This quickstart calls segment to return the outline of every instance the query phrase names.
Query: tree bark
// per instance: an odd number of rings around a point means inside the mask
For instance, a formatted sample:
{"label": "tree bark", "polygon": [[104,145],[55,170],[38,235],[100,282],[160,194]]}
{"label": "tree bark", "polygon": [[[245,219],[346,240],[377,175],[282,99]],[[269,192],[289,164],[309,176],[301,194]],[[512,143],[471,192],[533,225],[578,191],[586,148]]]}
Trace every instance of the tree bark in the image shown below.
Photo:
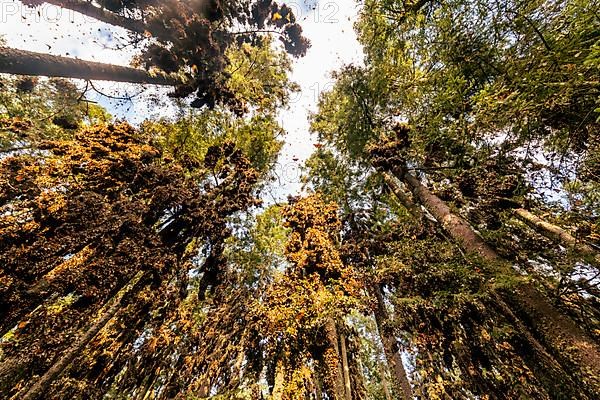
{"label": "tree bark", "polygon": [[341,334],[340,336],[341,352],[344,380],[345,392],[345,396],[346,400],[352,400],[350,374],[348,360],[347,350],[346,343],[346,339],[345,335]]}
{"label": "tree bark", "polygon": [[[490,307],[495,308],[514,326],[524,339],[521,348],[518,350],[536,377],[542,384],[548,394],[552,394],[554,398],[567,399],[578,399],[580,394],[580,390],[575,382],[562,366],[532,334],[528,328],[523,322],[513,311],[499,294],[494,292],[492,296]],[[512,344],[517,348],[521,343]]]}
{"label": "tree bark", "polygon": [[418,206],[410,199],[406,196],[404,192],[400,186],[397,182],[395,177],[390,173],[386,171],[381,171],[385,183],[391,191],[400,202],[406,209],[409,213],[419,220],[422,218],[423,214],[419,206]]}
{"label": "tree bark", "polygon": [[89,80],[98,80],[172,86],[184,83],[179,79],[165,74],[150,75],[146,70],[82,60],[4,47],[0,47],[0,73],[23,75],[56,77],[73,78]]}
{"label": "tree bark", "polygon": [[23,357],[14,357],[3,360],[0,364],[0,393],[9,393],[12,387],[14,387],[16,382],[20,380],[32,364],[31,358],[27,356]]}
{"label": "tree bark", "polygon": [[412,400],[413,396],[412,389],[402,362],[398,344],[396,338],[387,327],[389,316],[384,303],[383,295],[380,288],[376,285],[373,290],[377,299],[375,315],[376,324],[382,341],[386,358],[391,369],[392,383],[397,394],[402,400]]}
{"label": "tree bark", "polygon": [[169,31],[156,24],[152,25],[147,23],[142,20],[133,19],[125,17],[96,6],[91,2],[83,0],[45,0],[46,3],[81,13],[92,18],[110,25],[121,27],[125,29],[145,36],[150,35],[165,42],[172,42],[172,36]]}
{"label": "tree bark", "polygon": [[314,373],[314,381],[316,393],[315,394],[315,399],[318,400],[322,400],[323,396],[323,387],[321,382],[321,378],[318,372],[319,371],[317,371],[313,369]]}
{"label": "tree bark", "polygon": [[[285,382],[285,368],[283,360],[279,359],[277,362],[275,370],[275,378],[273,387],[272,396],[273,400],[281,400],[283,397],[283,393]],[[205,394],[208,396],[208,393]]]}
{"label": "tree bark", "polygon": [[545,221],[529,211],[522,208],[513,209],[514,214],[536,230],[541,234],[549,238],[549,239],[557,241],[574,250],[584,256],[593,257],[596,263],[600,264],[600,253],[590,246],[578,240],[567,231],[560,227]]}
{"label": "tree bark", "polygon": [[388,384],[386,375],[386,371],[383,364],[380,365],[381,382],[385,398],[385,400],[392,400],[392,398]]}
{"label": "tree bark", "polygon": [[336,325],[334,319],[328,319],[325,325],[325,334],[328,346],[324,354],[324,364],[326,369],[327,377],[326,381],[328,391],[333,400],[345,400],[345,389],[343,373],[341,362],[340,351],[338,343],[338,335]]}
{"label": "tree bark", "polygon": [[69,10],[75,11],[107,24],[121,27],[133,32],[141,34],[145,34],[150,31],[143,21],[124,17],[96,6],[92,2],[81,0],[45,0],[46,3]]}
{"label": "tree bark", "polygon": [[470,224],[458,216],[454,214],[444,201],[432,193],[417,179],[412,174],[405,172],[399,176],[407,185],[414,195],[437,220],[441,223],[443,227],[458,244],[468,253],[478,255],[489,261],[497,262],[501,259],[497,254],[473,229]]}
{"label": "tree bark", "polygon": [[[566,370],[578,369],[579,379],[588,388],[590,393],[600,393],[600,348],[576,323],[558,310],[534,285],[529,283],[520,285],[513,293],[503,296],[508,302],[528,316],[530,325],[561,362]],[[489,246],[481,238],[466,221],[451,212],[450,208],[444,202],[431,192],[417,179],[405,170],[393,171],[406,183],[416,197],[443,226],[453,239],[468,253],[477,255],[490,262],[497,263],[505,263],[496,252]],[[570,356],[565,358],[565,353]]]}
{"label": "tree bark", "polygon": [[137,284],[143,277],[144,273],[140,272],[126,285],[125,289],[120,298],[115,300],[114,304],[110,306],[98,320],[90,326],[87,330],[70,348],[65,351],[63,356],[53,365],[44,374],[38,381],[34,383],[24,395],[19,399],[24,400],[37,400],[45,393],[50,386],[67,368],[71,363],[85,348],[91,341],[106,325],[116,314],[123,307],[123,301],[135,292],[135,288]]}

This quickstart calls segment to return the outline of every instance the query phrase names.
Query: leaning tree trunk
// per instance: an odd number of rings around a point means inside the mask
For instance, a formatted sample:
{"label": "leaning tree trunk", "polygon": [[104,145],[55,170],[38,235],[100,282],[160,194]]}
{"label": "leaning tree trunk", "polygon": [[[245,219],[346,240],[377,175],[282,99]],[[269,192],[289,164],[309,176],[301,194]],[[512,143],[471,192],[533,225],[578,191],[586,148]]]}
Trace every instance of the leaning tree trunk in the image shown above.
{"label": "leaning tree trunk", "polygon": [[144,70],[134,68],[94,62],[16,49],[4,47],[0,47],[0,73],[24,75],[73,78],[89,80],[97,80],[173,86],[184,83],[180,79],[162,73],[154,75]]}
{"label": "leaning tree trunk", "polygon": [[[577,369],[580,376],[579,379],[591,393],[600,393],[600,347],[572,320],[562,313],[532,284],[523,284],[518,287],[515,293],[506,294],[508,302],[528,316],[529,323],[562,362],[567,370]],[[477,255],[490,262],[499,263],[503,262],[499,255],[478,235],[468,223],[460,217],[452,213],[447,204],[431,192],[416,178],[401,167],[393,172],[409,187],[413,194],[437,220],[441,222],[444,228],[450,235],[467,253]],[[564,354],[570,355],[565,359]]]}
{"label": "leaning tree trunk", "polygon": [[489,261],[496,262],[500,261],[500,257],[473,229],[468,222],[453,213],[445,202],[431,192],[417,179],[411,174],[406,172],[399,174],[399,178],[405,182],[414,195],[437,220],[441,223],[443,227],[458,244],[468,253],[478,255]]}
{"label": "leaning tree trunk", "polygon": [[412,389],[408,379],[407,374],[403,365],[399,349],[396,338],[390,330],[388,326],[389,316],[384,303],[383,295],[379,286],[376,284],[373,290],[377,300],[375,314],[375,318],[377,326],[383,345],[385,355],[391,370],[392,383],[397,396],[404,400],[412,400],[413,396]]}
{"label": "leaning tree trunk", "polygon": [[578,240],[563,228],[547,222],[525,209],[521,208],[518,208],[513,210],[514,214],[536,230],[541,234],[552,240],[558,241],[567,247],[574,250],[583,256],[590,257],[598,264],[600,265],[600,253],[590,246]]}
{"label": "leaning tree trunk", "polygon": [[385,369],[383,364],[382,363],[379,367],[379,371],[381,375],[381,383],[383,390],[385,398],[385,400],[392,400],[391,392],[390,391],[387,380],[386,375],[386,369]]}
{"label": "leaning tree trunk", "polygon": [[144,22],[140,20],[136,20],[124,17],[96,6],[92,2],[81,0],[46,0],[43,2],[59,7],[75,11],[92,18],[110,25],[122,27],[126,29],[143,35],[148,30]]}
{"label": "leaning tree trunk", "polygon": [[409,213],[418,220],[422,220],[423,214],[419,206],[418,206],[405,194],[400,186],[396,181],[396,179],[390,172],[386,171],[380,171],[385,183],[389,189],[400,202]]}
{"label": "leaning tree trunk", "polygon": [[[498,293],[492,292],[493,305],[503,315],[516,327],[527,343],[527,347],[523,352],[525,358],[538,379],[542,381],[544,386],[549,393],[553,393],[562,398],[577,398],[579,391],[576,384],[563,367],[533,335],[530,330],[519,317],[518,318],[503,298]],[[401,202],[419,221],[425,218],[422,210],[416,206],[404,193],[396,181],[395,177],[387,171],[383,171],[385,183]],[[382,324],[377,320],[380,332],[383,332]],[[386,338],[382,336],[382,342],[386,345]],[[399,376],[405,375],[403,370]],[[382,299],[379,304],[383,304]],[[521,343],[517,343],[517,348]],[[388,340],[388,343],[393,343]]]}
{"label": "leaning tree trunk", "polygon": [[165,41],[170,41],[171,39],[168,32],[155,26],[151,26],[140,20],[128,18],[95,6],[91,1],[79,0],[45,0],[46,3],[54,5],[58,7],[75,11],[92,18],[110,25],[121,27],[125,29],[145,36],[150,35],[158,39]]}
{"label": "leaning tree trunk", "polygon": [[53,382],[62,375],[75,358],[81,353],[92,340],[123,307],[123,302],[136,292],[137,286],[144,278],[145,272],[140,272],[127,284],[119,298],[104,312],[100,318],[88,328],[86,332],[65,351],[62,357],[47,370],[42,377],[40,377],[20,399],[23,400],[37,400],[45,393]]}

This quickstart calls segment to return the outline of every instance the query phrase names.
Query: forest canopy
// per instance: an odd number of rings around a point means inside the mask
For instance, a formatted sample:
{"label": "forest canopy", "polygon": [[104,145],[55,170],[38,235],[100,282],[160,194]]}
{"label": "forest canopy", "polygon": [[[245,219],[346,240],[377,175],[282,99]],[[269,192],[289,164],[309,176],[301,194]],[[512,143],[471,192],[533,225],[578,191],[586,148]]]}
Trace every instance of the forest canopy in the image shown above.
{"label": "forest canopy", "polygon": [[[279,202],[271,195],[278,178],[276,166],[288,142],[281,117],[302,86],[293,81],[293,69],[310,48],[292,6],[268,1],[62,1],[47,1],[127,31],[127,50],[133,57],[127,67],[0,46],[0,149],[0,399],[260,399],[279,400],[596,399],[600,390],[600,10],[599,0],[365,0],[353,25],[364,56],[360,63],[342,65],[332,74],[333,86],[319,95],[308,122],[315,149],[302,167],[302,189]],[[158,104],[170,104],[177,111],[135,124],[123,120],[88,96],[97,80],[173,87]]]}

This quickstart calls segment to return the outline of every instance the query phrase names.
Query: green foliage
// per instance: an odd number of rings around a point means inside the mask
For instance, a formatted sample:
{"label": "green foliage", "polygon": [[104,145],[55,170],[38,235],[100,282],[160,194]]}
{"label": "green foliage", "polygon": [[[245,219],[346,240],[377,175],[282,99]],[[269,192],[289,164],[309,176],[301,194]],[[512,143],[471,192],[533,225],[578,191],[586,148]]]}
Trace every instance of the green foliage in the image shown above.
{"label": "green foliage", "polygon": [[391,385],[392,380],[387,368],[387,364],[376,324],[372,317],[354,313],[351,317],[352,324],[356,330],[360,332],[360,343],[358,350],[361,364],[365,382],[366,398],[370,400],[385,400],[390,398],[386,395],[392,392]]}
{"label": "green foliage", "polygon": [[156,137],[159,144],[167,154],[174,158],[190,165],[198,164],[205,157],[207,149],[213,145],[228,142],[232,142],[248,156],[255,168],[263,174],[267,173],[275,161],[282,144],[279,138],[283,133],[282,129],[277,123],[274,118],[268,115],[258,115],[248,118],[239,118],[224,110],[206,110],[192,111],[174,121],[164,119],[156,121],[148,120],[142,124],[141,129],[145,134],[151,137]]}
{"label": "green foliage", "polygon": [[229,65],[226,70],[229,75],[227,82],[228,89],[244,104],[244,108],[250,109],[259,114],[274,114],[278,108],[286,106],[289,100],[290,93],[299,90],[298,86],[289,80],[288,74],[291,69],[291,61],[285,53],[273,50],[273,41],[267,38],[254,45],[246,43],[229,47],[226,54],[229,60]]}
{"label": "green foliage", "polygon": [[[308,162],[307,181],[335,199],[361,199],[370,225],[354,224],[344,236],[349,259],[368,267],[376,281],[389,287],[398,335],[406,335],[408,353],[415,346],[415,389],[425,398],[544,398],[555,396],[587,396],[584,389],[577,389],[570,377],[534,359],[522,346],[522,334],[490,300],[490,287],[511,292],[525,276],[536,279],[550,293],[584,290],[587,295],[557,300],[566,310],[576,303],[587,320],[596,321],[595,300],[587,301],[592,289],[583,289],[587,284],[566,283],[575,273],[597,274],[594,268],[576,263],[587,258],[557,252],[558,243],[513,223],[512,208],[540,206],[544,219],[584,234],[578,237],[595,242],[591,232],[598,217],[597,140],[600,131],[597,119],[599,92],[597,1],[528,0],[524,2],[475,0],[427,1],[370,0],[365,3],[356,26],[366,56],[364,67],[346,66],[335,74],[335,87],[320,97],[318,112],[312,116],[311,128],[331,151],[320,150]],[[397,203],[374,183],[361,187],[367,194],[357,195],[355,164],[367,175],[371,165],[396,175],[403,205],[418,200],[401,184],[407,171],[421,181],[456,215],[468,220],[500,255],[519,267],[519,272],[464,256],[446,242],[445,221],[430,222],[426,212],[421,218],[400,213],[387,214],[389,223],[375,211],[397,209]],[[569,199],[553,206],[545,199],[552,189]],[[343,220],[351,219],[357,208],[345,206]],[[555,211],[568,208],[561,218]],[[578,321],[577,313],[564,311]],[[375,254],[383,254],[375,264],[373,258]],[[380,202],[388,206],[370,207]]]}
{"label": "green foliage", "polygon": [[[397,372],[388,358],[399,346],[416,397],[427,399],[590,399],[583,362],[553,343],[519,303],[521,283],[534,281],[549,310],[575,321],[575,329],[597,341],[600,321],[594,247],[600,241],[599,206],[600,37],[597,0],[460,0],[438,1],[366,0],[356,27],[366,55],[364,66],[346,66],[334,74],[335,87],[321,96],[310,126],[322,141],[305,165],[303,183],[313,194],[253,213],[248,210],[259,202],[252,195],[268,179],[282,145],[283,130],[275,118],[297,86],[289,81],[290,59],[262,32],[231,33],[232,28],[274,28],[289,54],[302,55],[307,45],[289,8],[266,1],[166,3],[101,2],[106,8],[126,15],[143,9],[155,40],[136,62],[190,79],[190,86],[177,88],[176,98],[196,93],[193,111],[181,111],[177,118],[145,121],[138,132],[127,125],[107,125],[111,119],[102,108],[81,100],[74,85],[56,79],[3,78],[0,99],[1,150],[27,146],[44,151],[11,154],[0,162],[0,305],[8,310],[2,317],[0,389],[12,396],[50,368],[74,340],[130,286],[132,294],[49,389],[49,398],[140,397],[206,399],[273,399],[338,398],[342,357],[349,369],[352,399],[388,399]],[[488,262],[462,251],[458,233],[448,237],[448,226],[461,217],[506,261]],[[526,207],[591,249],[584,258],[575,247],[559,248],[559,240],[514,219],[514,209]],[[539,169],[561,178],[561,191],[569,200],[557,207],[532,195],[541,190],[532,176]],[[427,202],[408,181],[408,172],[431,190]],[[444,221],[436,221],[426,208],[449,208]],[[545,160],[562,160],[554,171]]]}
{"label": "green foliage", "polygon": [[490,154],[489,139],[503,133],[509,134],[501,143],[504,149],[513,149],[539,139],[551,150],[563,153],[568,150],[587,151],[586,143],[598,135],[595,111],[598,99],[597,32],[596,1],[539,1],[490,3],[484,0],[457,0],[443,3],[423,2],[421,8],[414,9],[406,2],[373,0],[366,3],[357,26],[361,42],[365,45],[366,67],[346,67],[336,74],[336,85],[332,91],[322,96],[318,113],[313,118],[312,129],[340,149],[354,156],[361,156],[363,147],[401,119],[414,126],[409,153],[411,161],[424,166],[467,166],[485,160]]}
{"label": "green foliage", "polygon": [[289,230],[283,226],[283,207],[274,205],[269,207],[260,214],[245,221],[240,221],[240,225],[244,228],[238,234],[228,240],[228,245],[225,251],[232,269],[236,271],[246,284],[250,286],[268,284],[277,271],[281,271],[286,267],[285,248],[288,238]]}
{"label": "green foliage", "polygon": [[305,173],[302,178],[305,184],[309,186],[313,191],[321,193],[327,200],[338,202],[343,208],[344,214],[348,214],[353,211],[355,203],[365,191],[364,185],[369,178],[364,173],[360,173],[360,169],[354,165],[346,162],[346,159],[335,155],[331,151],[322,148],[312,154],[306,162],[304,167]]}
{"label": "green foliage", "polygon": [[228,90],[233,93],[243,109],[243,113],[234,112],[226,107],[205,108],[201,110],[182,111],[175,120],[164,119],[144,121],[141,129],[148,135],[156,137],[159,144],[169,156],[190,165],[201,162],[210,146],[232,141],[251,160],[253,167],[266,176],[275,162],[282,145],[281,137],[285,133],[276,120],[277,110],[287,105],[290,94],[297,89],[297,85],[289,81],[288,75],[291,65],[288,56],[281,52],[273,50],[271,41],[266,39],[255,45],[244,43],[229,47],[227,51],[229,65],[226,69]]}
{"label": "green foliage", "polygon": [[10,77],[2,76],[0,80],[0,148],[7,149],[18,147],[30,146],[39,141],[73,137],[77,129],[85,125],[111,122],[112,118],[103,108],[95,104],[82,100],[80,92],[75,85],[64,79],[50,79],[31,77]]}
{"label": "green foliage", "polygon": [[236,0],[227,2],[213,1],[169,1],[119,4],[114,10],[123,11],[130,9],[144,17],[146,30],[144,34],[154,39],[146,44],[141,54],[135,58],[134,64],[149,69],[157,69],[167,73],[176,73],[186,82],[180,86],[170,95],[181,99],[195,93],[195,98],[191,104],[193,108],[201,108],[205,106],[211,109],[218,105],[227,107],[239,114],[243,113],[246,108],[244,95],[254,95],[238,89],[236,80],[230,81],[232,70],[239,67],[231,63],[235,61],[234,54],[241,49],[249,54],[252,46],[264,49],[271,47],[271,35],[276,36],[283,45],[283,50],[296,57],[304,56],[310,44],[302,34],[302,28],[298,24],[291,8],[271,1]]}
{"label": "green foliage", "polygon": [[333,75],[337,82],[330,92],[323,93],[319,100],[319,112],[311,116],[311,131],[318,133],[319,137],[334,144],[338,150],[348,154],[351,158],[356,159],[360,157],[367,142],[377,136],[376,129],[379,121],[376,113],[378,102],[382,97],[369,84],[371,83],[365,71],[359,67],[347,66],[340,72]]}

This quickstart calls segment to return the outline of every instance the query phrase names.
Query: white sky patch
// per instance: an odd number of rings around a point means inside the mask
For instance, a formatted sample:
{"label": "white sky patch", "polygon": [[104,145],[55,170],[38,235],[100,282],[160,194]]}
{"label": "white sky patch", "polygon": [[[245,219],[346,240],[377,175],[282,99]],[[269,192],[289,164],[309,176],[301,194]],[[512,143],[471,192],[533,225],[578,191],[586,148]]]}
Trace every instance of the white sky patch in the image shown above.
{"label": "white sky patch", "polygon": [[45,3],[39,7],[33,8],[25,6],[20,1],[0,0],[0,32],[10,47],[56,55],[72,57],[90,61],[102,62],[127,66],[131,58],[131,53],[122,51],[116,48],[124,43],[127,37],[127,33],[125,29],[105,24],[76,12]]}
{"label": "white sky patch", "polygon": [[[136,49],[127,46],[128,40],[128,33],[125,29],[100,22],[92,18],[76,12],[45,3],[35,8],[27,7],[18,1],[0,0],[0,33],[10,47],[43,53],[117,65],[129,66],[132,58],[136,53]],[[111,99],[91,90],[86,93],[87,100],[96,101],[118,119],[124,119],[133,124],[138,124],[146,119],[174,115],[176,107],[165,97],[173,88],[159,86],[100,81],[96,81],[92,83],[98,91],[108,95],[121,97],[134,96],[132,101]],[[87,85],[83,80],[75,80],[82,89]],[[152,99],[163,99],[159,107]]]}
{"label": "white sky patch", "polygon": [[362,46],[358,43],[353,26],[360,10],[357,2],[350,0],[321,1],[315,0],[308,0],[298,3],[287,3],[293,10],[304,31],[304,35],[311,40],[311,46],[305,57],[295,60],[291,80],[299,84],[301,91],[292,98],[289,109],[280,111],[280,123],[287,132],[286,141],[281,153],[276,170],[279,179],[273,192],[271,201],[285,201],[288,194],[298,194],[301,188],[300,175],[300,167],[309,157],[315,149],[316,137],[310,135],[309,130],[308,114],[317,110],[317,105],[319,94],[330,89],[334,83],[330,73],[345,64],[362,64],[363,60]]}
{"label": "white sky patch", "polygon": [[[361,47],[357,40],[353,27],[359,11],[359,5],[353,0],[301,0],[287,4],[294,12],[312,46],[305,57],[294,59],[291,80],[299,84],[301,91],[292,97],[290,107],[279,112],[279,121],[287,133],[282,151],[275,171],[279,178],[270,188],[267,203],[285,201],[288,194],[297,194],[300,190],[300,167],[315,149],[316,138],[309,134],[308,113],[316,109],[319,94],[331,88],[334,83],[330,73],[345,64],[362,64],[363,56]],[[0,33],[10,47],[86,60],[128,66],[135,51],[129,48],[119,49],[126,41],[127,33],[124,29],[105,24],[73,11],[46,4],[36,8],[27,7],[18,1],[0,0]],[[148,118],[175,116],[176,107],[169,101],[163,101],[158,105],[151,99],[164,98],[172,88],[109,82],[94,82],[94,86],[101,92],[112,95],[134,95],[143,91],[142,95],[130,101],[112,100],[92,92],[85,96],[90,100],[97,101],[115,117],[137,124]],[[80,81],[81,88],[85,87],[85,83]]]}

